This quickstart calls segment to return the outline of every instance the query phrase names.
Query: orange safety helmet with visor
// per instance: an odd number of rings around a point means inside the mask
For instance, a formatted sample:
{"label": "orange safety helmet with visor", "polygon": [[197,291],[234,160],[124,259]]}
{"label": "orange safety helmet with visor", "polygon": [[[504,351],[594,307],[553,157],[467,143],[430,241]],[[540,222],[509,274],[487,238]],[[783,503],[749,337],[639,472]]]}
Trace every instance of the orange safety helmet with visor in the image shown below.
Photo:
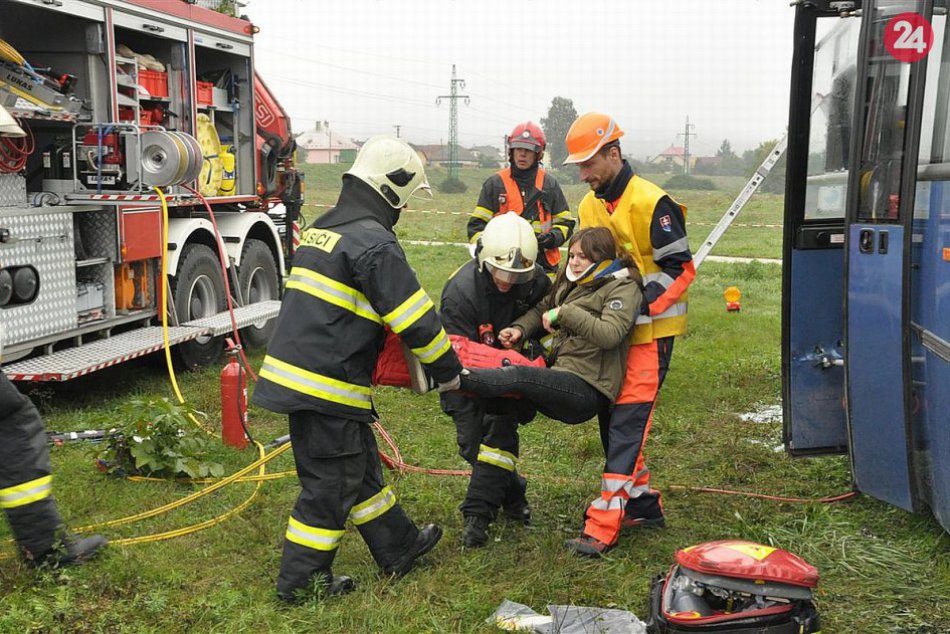
{"label": "orange safety helmet with visor", "polygon": [[566,137],[566,144],[568,155],[563,164],[581,163],[591,158],[606,145],[619,139],[624,135],[623,131],[612,117],[602,113],[590,112],[578,117],[571,126]]}

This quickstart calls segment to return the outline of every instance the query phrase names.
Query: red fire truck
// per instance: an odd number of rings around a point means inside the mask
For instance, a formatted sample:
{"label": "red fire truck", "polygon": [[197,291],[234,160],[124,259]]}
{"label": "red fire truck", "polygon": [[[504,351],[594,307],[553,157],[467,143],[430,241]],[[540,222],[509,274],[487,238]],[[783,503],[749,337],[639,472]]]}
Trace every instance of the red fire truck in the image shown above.
{"label": "red fire truck", "polygon": [[0,0],[0,342],[3,346],[3,371],[14,381],[63,381],[155,351],[163,346],[161,295],[167,292],[169,339],[178,357],[190,368],[211,363],[221,355],[223,335],[233,327],[225,292],[227,275],[235,308],[232,313],[246,345],[264,344],[278,310],[285,253],[293,235],[266,213],[281,202],[286,223],[292,223],[301,204],[301,179],[293,164],[294,143],[287,116],[254,70],[254,26],[249,22],[178,0]]}

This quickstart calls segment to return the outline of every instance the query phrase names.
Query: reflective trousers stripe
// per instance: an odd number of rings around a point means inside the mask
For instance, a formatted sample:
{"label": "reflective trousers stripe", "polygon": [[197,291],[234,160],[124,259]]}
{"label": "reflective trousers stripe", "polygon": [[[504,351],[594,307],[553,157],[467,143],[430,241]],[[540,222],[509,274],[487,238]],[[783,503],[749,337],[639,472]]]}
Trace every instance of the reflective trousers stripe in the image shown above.
{"label": "reflective trousers stripe", "polygon": [[373,308],[367,297],[357,290],[312,270],[301,267],[292,267],[286,288],[297,290],[352,312],[357,315],[376,323],[382,323],[382,319]]}
{"label": "reflective trousers stripe", "polygon": [[512,453],[496,448],[481,444],[477,458],[478,461],[493,465],[512,472],[516,469],[517,457]]}
{"label": "reflective trousers stripe", "polygon": [[411,348],[411,350],[419,359],[422,364],[430,364],[436,361],[448,351],[451,347],[451,343],[446,334],[444,329],[440,328],[439,334],[426,346],[419,348]]}
{"label": "reflective trousers stripe", "polygon": [[395,506],[396,502],[396,497],[390,487],[386,486],[380,492],[361,503],[354,506],[351,511],[349,517],[353,524],[358,525],[367,523],[379,517]]}
{"label": "reflective trousers stripe", "polygon": [[260,376],[286,388],[316,398],[349,406],[368,410],[372,408],[371,399],[372,392],[371,388],[345,382],[302,369],[268,355],[265,358],[260,371]]}
{"label": "reflective trousers stripe", "polygon": [[51,494],[52,488],[52,476],[48,475],[11,487],[0,489],[0,508],[8,509],[22,506],[47,498]]}
{"label": "reflective trousers stripe", "polygon": [[312,549],[322,551],[331,551],[337,548],[344,535],[345,531],[319,528],[306,525],[290,516],[285,536],[287,540]]}
{"label": "reflective trousers stripe", "polygon": [[417,321],[430,310],[434,310],[434,305],[423,289],[420,288],[392,311],[383,316],[383,320],[388,324],[395,333],[399,334],[405,330]]}

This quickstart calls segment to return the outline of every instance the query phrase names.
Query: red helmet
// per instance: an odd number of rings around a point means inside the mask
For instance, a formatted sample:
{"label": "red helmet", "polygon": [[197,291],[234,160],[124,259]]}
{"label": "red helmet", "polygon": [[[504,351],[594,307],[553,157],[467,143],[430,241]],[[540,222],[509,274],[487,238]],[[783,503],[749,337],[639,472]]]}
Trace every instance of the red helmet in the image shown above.
{"label": "red helmet", "polygon": [[512,131],[508,138],[508,145],[509,149],[521,148],[536,152],[539,156],[543,153],[546,146],[546,140],[542,129],[535,123],[529,121],[517,125]]}

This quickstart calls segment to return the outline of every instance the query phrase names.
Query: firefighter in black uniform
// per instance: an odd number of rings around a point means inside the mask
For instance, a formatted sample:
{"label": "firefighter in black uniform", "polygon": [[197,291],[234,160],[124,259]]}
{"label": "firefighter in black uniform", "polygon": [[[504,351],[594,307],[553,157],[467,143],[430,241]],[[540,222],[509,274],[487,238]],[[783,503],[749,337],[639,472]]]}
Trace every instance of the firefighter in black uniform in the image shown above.
{"label": "firefighter in black uniform", "polygon": [[52,479],[46,433],[39,413],[31,401],[17,390],[4,374],[0,373],[0,504],[9,522],[21,557],[31,566],[62,566],[81,562],[94,556],[107,543],[105,538],[95,535],[80,539],[66,531],[52,495]]}
{"label": "firefighter in black uniform", "polygon": [[349,577],[333,577],[331,566],[348,517],[357,528],[384,574],[403,575],[441,539],[441,527],[430,524],[420,530],[409,518],[384,480],[371,425],[375,414],[371,398],[371,377],[388,328],[397,333],[443,390],[458,388],[461,366],[442,327],[433,303],[419,284],[392,229],[410,196],[420,188],[429,189],[421,162],[415,151],[398,139],[380,136],[367,140],[344,179],[338,204],[305,230],[290,273],[274,337],[266,354],[252,402],[273,411],[288,414],[291,440],[302,489],[288,523],[277,585],[278,596],[288,602],[300,599],[306,591],[316,588],[326,595],[342,593],[355,586]]}
{"label": "firefighter in black uniform", "polygon": [[539,165],[546,145],[544,134],[540,127],[530,121],[518,125],[513,129],[507,140],[510,167],[501,170],[487,179],[483,184],[477,204],[468,221],[467,232],[471,244],[475,244],[487,224],[494,216],[511,212],[518,214],[530,222],[542,254],[538,261],[553,281],[561,258],[559,248],[571,237],[575,223],[564,195],[557,181]]}
{"label": "firefighter in black uniform", "polygon": [[[468,261],[452,276],[443,289],[440,311],[446,332],[496,346],[495,336],[544,297],[552,285],[540,265],[536,264],[537,244],[531,224],[514,214],[505,214],[492,219],[481,234],[476,249],[476,259]],[[488,542],[487,529],[501,507],[508,518],[525,523],[530,522],[530,509],[525,494],[527,481],[517,473],[516,465],[519,452],[518,422],[529,422],[535,411],[520,401],[502,399],[502,408],[487,412],[484,401],[456,393],[441,394],[442,409],[455,421],[460,455],[473,466],[473,471],[466,497],[460,507],[464,517],[463,542],[467,547],[482,547]]]}

